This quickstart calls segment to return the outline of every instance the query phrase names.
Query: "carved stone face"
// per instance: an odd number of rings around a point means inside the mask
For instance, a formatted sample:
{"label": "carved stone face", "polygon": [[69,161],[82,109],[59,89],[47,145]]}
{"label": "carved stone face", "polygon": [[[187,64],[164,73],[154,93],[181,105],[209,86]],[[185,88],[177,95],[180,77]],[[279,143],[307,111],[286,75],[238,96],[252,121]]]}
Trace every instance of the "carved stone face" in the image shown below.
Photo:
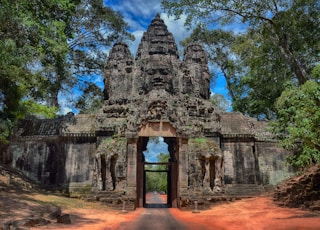
{"label": "carved stone face", "polygon": [[172,67],[169,63],[165,63],[158,61],[160,62],[152,62],[147,65],[145,71],[147,79],[148,85],[148,89],[149,87],[150,91],[154,89],[165,89],[166,91],[171,92],[172,90],[172,80],[173,76],[172,71]]}

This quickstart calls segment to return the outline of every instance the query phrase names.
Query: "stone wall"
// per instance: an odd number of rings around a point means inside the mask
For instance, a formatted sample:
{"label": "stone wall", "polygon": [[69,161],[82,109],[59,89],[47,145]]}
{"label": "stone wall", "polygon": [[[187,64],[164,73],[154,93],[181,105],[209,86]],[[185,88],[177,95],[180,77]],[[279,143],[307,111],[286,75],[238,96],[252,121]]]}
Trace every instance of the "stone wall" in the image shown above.
{"label": "stone wall", "polygon": [[259,182],[262,184],[266,184],[275,185],[295,174],[295,169],[290,166],[286,161],[286,157],[290,154],[282,148],[279,147],[277,142],[271,141],[260,141],[256,143],[256,150],[258,159],[259,167]]}
{"label": "stone wall", "polygon": [[27,176],[34,181],[46,187],[56,189],[65,188],[63,189],[71,190],[80,186],[87,185],[92,185],[92,172],[94,165],[94,156],[93,154],[96,147],[95,140],[91,138],[83,140],[57,137],[49,137],[45,138],[41,138],[34,138],[12,141],[8,150],[8,162],[12,167],[20,170]]}
{"label": "stone wall", "polygon": [[222,147],[225,165],[224,166],[225,171],[224,176],[224,184],[247,184],[270,185],[274,185],[291,176],[294,174],[294,170],[286,164],[286,156],[289,154],[285,150],[277,146],[277,142],[271,141],[258,141],[247,139],[240,140],[236,139],[230,140],[227,139],[222,141]]}
{"label": "stone wall", "polygon": [[222,142],[222,146],[225,164],[224,167],[225,168],[224,179],[225,184],[256,184],[256,166],[255,157],[253,151],[254,142],[249,140],[240,140],[236,139],[234,140],[227,140]]}

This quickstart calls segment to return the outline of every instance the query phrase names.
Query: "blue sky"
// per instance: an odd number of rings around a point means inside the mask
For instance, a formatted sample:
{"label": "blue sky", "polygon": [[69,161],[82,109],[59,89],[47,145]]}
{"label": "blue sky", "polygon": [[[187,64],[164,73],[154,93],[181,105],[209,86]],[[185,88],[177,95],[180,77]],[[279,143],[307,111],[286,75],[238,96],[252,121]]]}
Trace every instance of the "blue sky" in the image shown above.
{"label": "blue sky", "polygon": [[148,162],[157,162],[157,156],[161,153],[169,154],[168,147],[168,145],[164,142],[164,138],[162,137],[158,137],[159,142],[157,143],[155,143],[152,139],[148,141],[147,148],[147,150],[143,152],[145,157],[145,160]]}

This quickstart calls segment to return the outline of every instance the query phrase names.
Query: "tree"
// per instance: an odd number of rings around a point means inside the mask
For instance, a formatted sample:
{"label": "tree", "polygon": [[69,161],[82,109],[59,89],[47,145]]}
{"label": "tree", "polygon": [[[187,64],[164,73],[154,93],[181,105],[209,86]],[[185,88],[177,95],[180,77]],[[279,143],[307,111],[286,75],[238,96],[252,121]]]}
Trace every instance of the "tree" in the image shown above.
{"label": "tree", "polygon": [[[100,95],[102,90],[98,87],[94,87],[90,84],[97,79],[92,79],[98,74],[102,75],[103,63],[106,59],[106,52],[112,43],[124,39],[132,38],[126,31],[127,25],[123,20],[122,16],[102,4],[102,0],[43,0],[29,1],[25,0],[17,1],[1,0],[0,17],[0,50],[1,54],[0,63],[0,125],[7,124],[13,124],[18,119],[30,115],[37,115],[41,117],[51,117],[55,115],[59,106],[58,95],[63,92],[74,92],[75,88],[79,91],[84,90],[95,90],[95,95]],[[94,100],[92,105],[98,104]],[[7,130],[11,130],[8,125]]]}
{"label": "tree", "polygon": [[295,166],[302,167],[318,162],[320,162],[320,146],[319,142],[320,138],[320,84],[315,81],[308,81],[300,88],[293,85],[288,86],[278,99],[276,105],[278,112],[278,119],[272,124],[273,130],[281,141],[280,144],[292,153],[288,159],[291,164]]}
{"label": "tree", "polygon": [[[92,83],[103,77],[104,66],[107,59],[108,51],[111,45],[117,42],[128,40],[133,40],[133,36],[127,32],[128,24],[124,21],[122,16],[117,12],[113,11],[110,7],[103,5],[103,1],[99,0],[82,0],[77,6],[73,16],[71,26],[73,30],[74,38],[69,42],[68,47],[69,51],[68,56],[72,71],[71,73],[75,78],[78,83],[77,88],[79,91],[84,93],[79,99],[79,101],[75,101],[75,107],[80,109],[80,113],[91,113],[100,108],[103,101],[102,89],[94,84],[94,86]],[[95,101],[88,97],[95,95]]]}
{"label": "tree", "polygon": [[[319,39],[314,39],[320,36],[319,1],[314,0],[296,1],[246,1],[242,0],[236,1],[214,1],[196,0],[188,1],[182,0],[178,1],[162,0],[163,5],[170,13],[178,17],[184,13],[188,16],[186,22],[188,26],[193,22],[200,22],[201,26],[196,28],[192,35],[207,45],[209,57],[215,55],[222,58],[214,60],[226,78],[228,87],[233,103],[233,109],[255,117],[272,119],[276,115],[274,103],[284,89],[286,82],[292,82],[302,86],[308,79],[312,79],[311,71],[319,60]],[[239,24],[247,28],[242,34],[215,30],[218,25],[222,26]],[[224,34],[234,35],[226,37],[226,41],[221,43],[220,38]]]}
{"label": "tree", "polygon": [[276,116],[275,102],[285,88],[287,82],[293,81],[293,74],[288,65],[284,64],[285,62],[277,47],[273,44],[272,40],[267,39],[263,35],[250,30],[246,34],[239,36],[233,46],[233,50],[237,59],[238,65],[242,66],[241,71],[242,69],[241,75],[237,76],[236,81],[233,81],[233,88],[237,95],[236,100],[233,101],[233,109],[260,119],[265,118],[270,120],[275,118]]}
{"label": "tree", "polygon": [[[225,24],[235,22],[241,22],[253,29],[258,28],[262,25],[266,25],[264,33],[267,33],[281,51],[283,55],[295,74],[300,85],[306,82],[309,78],[309,73],[305,64],[305,58],[302,53],[295,49],[298,45],[302,45],[304,40],[315,45],[314,39],[318,33],[317,29],[320,23],[319,19],[320,5],[318,0],[310,0],[296,1],[284,0],[270,1],[266,0],[256,1],[241,0],[233,1],[218,0],[214,1],[209,0],[196,0],[188,1],[182,0],[178,1],[174,0],[163,0],[162,3],[165,9],[168,9],[169,13],[175,15],[178,19],[184,12],[187,16],[186,23],[190,25],[192,21],[200,20],[210,24],[220,23]],[[305,51],[309,46],[304,45]],[[317,51],[318,47],[316,48],[310,52]]]}
{"label": "tree", "polygon": [[103,103],[103,93],[101,89],[98,86],[91,82],[86,83],[87,87],[83,90],[83,93],[77,101],[75,105],[75,107],[79,109],[79,113],[87,114],[90,113],[97,113],[100,108],[101,110]]}
{"label": "tree", "polygon": [[[146,175],[146,190],[149,191],[167,191],[167,172],[157,172],[157,170],[167,170],[168,165],[155,165],[157,166],[151,165],[147,165],[146,169],[151,171],[147,172]],[[159,164],[160,162],[162,163],[169,162],[170,158],[170,154],[160,153],[157,157]],[[154,170],[156,172],[150,172]]]}
{"label": "tree", "polygon": [[231,105],[229,101],[223,96],[225,95],[219,94],[213,94],[210,98],[210,100],[214,105],[215,106],[220,110],[223,111],[228,111]]}

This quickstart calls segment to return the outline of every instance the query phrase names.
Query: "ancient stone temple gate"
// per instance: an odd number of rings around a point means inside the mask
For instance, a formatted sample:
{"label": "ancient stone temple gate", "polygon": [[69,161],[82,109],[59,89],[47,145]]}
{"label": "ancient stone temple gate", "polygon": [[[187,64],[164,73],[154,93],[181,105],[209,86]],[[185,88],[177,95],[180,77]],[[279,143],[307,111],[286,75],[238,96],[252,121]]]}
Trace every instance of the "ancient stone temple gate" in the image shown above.
{"label": "ancient stone temple gate", "polygon": [[266,131],[266,122],[256,120],[237,113],[227,113],[216,110],[210,101],[209,74],[206,54],[199,44],[191,44],[185,48],[182,61],[179,57],[177,47],[172,35],[158,14],[153,20],[141,40],[135,59],[130,52],[126,44],[118,43],[111,50],[105,69],[105,104],[98,114],[77,115],[69,114],[60,118],[49,120],[22,120],[18,125],[7,154],[3,160],[14,167],[20,169],[29,177],[45,186],[71,191],[87,189],[98,194],[104,191],[109,200],[114,200],[118,197],[133,203],[135,207],[142,207],[145,203],[145,158],[143,153],[150,137],[163,137],[168,146],[170,157],[168,164],[168,207],[184,207],[194,200],[207,202],[216,197],[248,195],[257,194],[291,175],[290,169],[285,164],[286,152],[277,146],[271,133]]}

